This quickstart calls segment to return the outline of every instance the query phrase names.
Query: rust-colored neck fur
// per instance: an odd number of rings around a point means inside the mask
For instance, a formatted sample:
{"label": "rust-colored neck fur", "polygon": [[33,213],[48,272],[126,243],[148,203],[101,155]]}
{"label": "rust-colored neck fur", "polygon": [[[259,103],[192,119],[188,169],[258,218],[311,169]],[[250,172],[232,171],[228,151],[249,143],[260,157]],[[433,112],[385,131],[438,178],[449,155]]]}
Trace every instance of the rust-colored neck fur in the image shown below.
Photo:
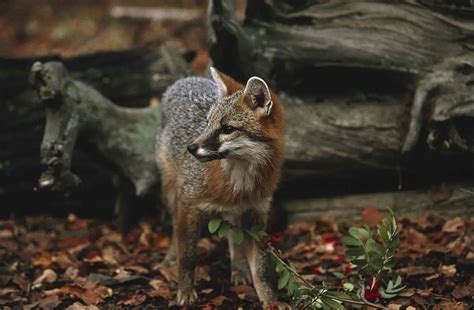
{"label": "rust-colored neck fur", "polygon": [[[267,146],[269,154],[269,161],[264,163],[242,162],[242,165],[246,165],[253,168],[252,175],[254,176],[253,183],[244,190],[238,191],[230,181],[232,172],[224,167],[223,162],[220,160],[209,162],[207,167],[206,186],[206,196],[212,199],[211,203],[215,203],[221,205],[230,205],[249,204],[257,200],[271,197],[276,189],[280,176],[284,160],[284,141],[285,119],[283,108],[276,95],[271,91],[271,96],[273,103],[271,114],[265,117],[260,120],[269,141]],[[237,82],[225,74],[218,72],[221,79],[226,86],[228,95],[244,89],[244,85]],[[250,182],[252,178],[246,180]]]}

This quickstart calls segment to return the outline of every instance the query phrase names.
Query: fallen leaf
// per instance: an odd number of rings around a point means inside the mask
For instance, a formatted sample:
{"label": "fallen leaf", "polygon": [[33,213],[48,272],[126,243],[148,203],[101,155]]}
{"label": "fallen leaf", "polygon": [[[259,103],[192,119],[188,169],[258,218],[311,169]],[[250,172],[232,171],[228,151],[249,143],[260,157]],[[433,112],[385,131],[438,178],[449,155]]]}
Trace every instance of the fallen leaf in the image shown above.
{"label": "fallen leaf", "polygon": [[0,291],[0,297],[4,297],[9,296],[13,293],[17,293],[20,291],[16,288],[12,288],[6,287],[8,288],[1,288]]}
{"label": "fallen leaf", "polygon": [[456,218],[449,220],[444,224],[442,230],[445,232],[451,233],[456,232],[465,225],[464,224],[463,220],[459,217],[456,217]]}
{"label": "fallen leaf", "polygon": [[62,303],[61,302],[58,295],[52,295],[38,301],[37,308],[47,310],[54,309],[60,305]]}
{"label": "fallen leaf", "polygon": [[213,292],[215,290],[211,288],[205,288],[207,289],[202,289],[201,292],[205,294],[209,294]]}
{"label": "fallen leaf", "polygon": [[33,284],[38,285],[38,284],[47,283],[54,283],[57,279],[57,274],[51,269],[47,269],[43,271],[43,272],[38,278],[33,281]]}
{"label": "fallen leaf", "polygon": [[45,266],[45,267],[50,265],[52,261],[52,257],[50,254],[46,253],[43,253],[39,255],[32,258],[31,261],[32,265],[35,266]]}
{"label": "fallen leaf", "polygon": [[103,301],[103,298],[96,292],[96,288],[94,284],[85,285],[86,287],[75,284],[64,284],[60,289],[63,293],[72,295],[80,299],[87,305],[97,305],[98,303]]}
{"label": "fallen leaf", "polygon": [[381,222],[381,221],[385,216],[383,213],[376,209],[372,207],[365,207],[362,212],[361,217],[361,221],[365,224],[369,225],[370,226],[375,226]]}
{"label": "fallen leaf", "polygon": [[447,309],[452,310],[463,310],[468,309],[466,305],[464,303],[460,302],[455,302],[448,301],[435,305],[433,308],[433,310],[443,310]]}
{"label": "fallen leaf", "polygon": [[126,300],[122,300],[118,302],[118,305],[135,306],[141,305],[146,300],[147,296],[142,294],[138,294],[140,295],[133,295]]}
{"label": "fallen leaf", "polygon": [[78,277],[79,273],[79,270],[76,268],[71,266],[69,267],[68,267],[64,273],[65,276],[71,278],[69,279],[74,280]]}
{"label": "fallen leaf", "polygon": [[245,298],[249,299],[250,300],[258,300],[258,297],[255,290],[252,286],[244,285],[237,285],[239,286],[234,286],[230,287],[230,290],[238,295],[243,294],[245,294]]}
{"label": "fallen leaf", "polygon": [[210,281],[211,279],[210,275],[209,274],[210,267],[208,265],[202,266],[204,265],[198,265],[196,269],[196,281],[204,280],[205,281]]}
{"label": "fallen leaf", "polygon": [[154,290],[150,292],[146,292],[149,297],[159,297],[170,300],[173,297],[171,292],[168,286],[164,281],[157,279],[158,280],[153,280],[148,283],[154,288]]}
{"label": "fallen leaf", "polygon": [[440,269],[440,272],[448,277],[452,277],[456,274],[457,270],[456,269],[456,265],[454,264],[452,265],[445,266],[447,265],[442,265]]}
{"label": "fallen leaf", "polygon": [[401,310],[399,309],[403,306],[399,304],[390,303],[388,306],[388,309],[391,310]]}
{"label": "fallen leaf", "polygon": [[221,295],[219,296],[218,296],[212,299],[211,302],[213,305],[218,306],[222,305],[222,304],[227,298],[225,296]]}
{"label": "fallen leaf", "polygon": [[426,297],[431,295],[432,293],[433,288],[428,288],[430,289],[418,289],[417,288],[416,293],[419,295],[423,297]]}
{"label": "fallen leaf", "polygon": [[177,267],[176,265],[168,267],[164,266],[160,264],[161,265],[157,265],[156,267],[165,278],[168,282],[176,282],[177,284],[178,278],[178,272]]}
{"label": "fallen leaf", "polygon": [[426,274],[431,274],[435,273],[435,269],[431,267],[421,266],[409,266],[409,267],[397,269],[401,273],[407,274],[409,276],[419,275]]}
{"label": "fallen leaf", "polygon": [[470,297],[474,296],[474,277],[471,277],[471,278],[468,284],[464,285],[457,285],[454,289],[451,294],[457,299],[460,299],[466,297]]}
{"label": "fallen leaf", "polygon": [[87,306],[80,303],[80,302],[76,302],[65,309],[67,310],[99,310],[99,307],[95,306],[96,305],[91,305]]}

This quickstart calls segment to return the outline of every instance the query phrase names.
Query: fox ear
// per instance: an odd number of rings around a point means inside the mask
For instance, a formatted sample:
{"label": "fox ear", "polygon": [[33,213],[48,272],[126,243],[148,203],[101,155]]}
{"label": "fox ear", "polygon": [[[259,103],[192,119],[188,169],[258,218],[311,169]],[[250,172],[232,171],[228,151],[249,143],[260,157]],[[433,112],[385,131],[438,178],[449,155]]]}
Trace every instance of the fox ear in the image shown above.
{"label": "fox ear", "polygon": [[210,67],[210,72],[213,80],[216,84],[218,89],[218,97],[221,98],[227,95],[228,94],[228,90],[222,75],[218,70],[213,67]]}
{"label": "fox ear", "polygon": [[273,104],[270,91],[267,85],[264,80],[258,77],[251,77],[247,82],[244,92],[244,96],[246,97],[248,104],[249,102],[250,107],[261,113],[265,115],[270,115]]}

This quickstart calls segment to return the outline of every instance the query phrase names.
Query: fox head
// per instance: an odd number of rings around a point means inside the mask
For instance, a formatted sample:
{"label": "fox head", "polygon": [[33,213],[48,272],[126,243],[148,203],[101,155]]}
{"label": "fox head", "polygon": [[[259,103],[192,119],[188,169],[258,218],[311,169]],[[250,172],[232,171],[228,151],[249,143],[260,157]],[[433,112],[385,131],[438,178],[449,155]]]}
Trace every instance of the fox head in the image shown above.
{"label": "fox head", "polygon": [[218,98],[211,108],[207,116],[207,126],[197,139],[187,147],[189,152],[202,162],[226,158],[269,161],[276,149],[282,147],[284,119],[282,106],[271,92],[264,80],[258,77],[251,77],[244,86],[222,73],[211,67],[211,75],[218,88]]}

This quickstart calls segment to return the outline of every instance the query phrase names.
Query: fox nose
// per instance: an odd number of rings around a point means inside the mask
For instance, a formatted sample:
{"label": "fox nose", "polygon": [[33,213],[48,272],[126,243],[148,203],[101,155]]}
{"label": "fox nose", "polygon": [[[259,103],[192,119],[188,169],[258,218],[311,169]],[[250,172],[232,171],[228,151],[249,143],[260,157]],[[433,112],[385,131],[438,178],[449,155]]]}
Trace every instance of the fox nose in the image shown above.
{"label": "fox nose", "polygon": [[197,151],[198,147],[198,145],[194,143],[187,146],[188,153],[189,152],[193,155],[195,155]]}

